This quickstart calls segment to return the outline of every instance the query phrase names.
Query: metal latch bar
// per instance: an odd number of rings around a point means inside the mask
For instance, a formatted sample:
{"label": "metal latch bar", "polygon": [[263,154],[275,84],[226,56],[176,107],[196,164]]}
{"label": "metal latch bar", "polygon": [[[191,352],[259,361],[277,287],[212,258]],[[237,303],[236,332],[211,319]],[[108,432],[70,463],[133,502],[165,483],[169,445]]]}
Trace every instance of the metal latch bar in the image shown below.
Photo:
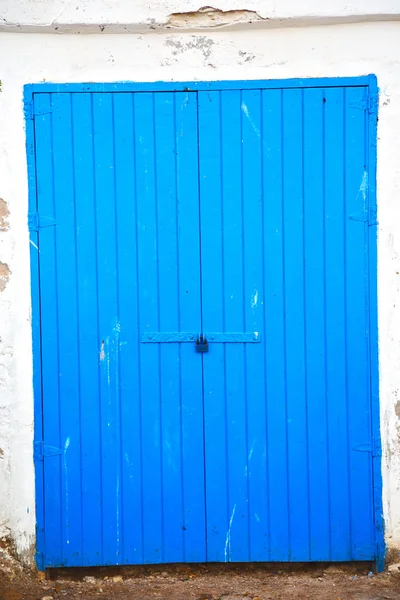
{"label": "metal latch bar", "polygon": [[206,338],[208,342],[215,343],[259,343],[261,340],[261,334],[258,332],[229,332],[225,333],[219,332],[204,332],[200,334],[197,332],[147,332],[142,334],[141,341],[143,343],[184,343],[195,342],[197,338],[201,335]]}

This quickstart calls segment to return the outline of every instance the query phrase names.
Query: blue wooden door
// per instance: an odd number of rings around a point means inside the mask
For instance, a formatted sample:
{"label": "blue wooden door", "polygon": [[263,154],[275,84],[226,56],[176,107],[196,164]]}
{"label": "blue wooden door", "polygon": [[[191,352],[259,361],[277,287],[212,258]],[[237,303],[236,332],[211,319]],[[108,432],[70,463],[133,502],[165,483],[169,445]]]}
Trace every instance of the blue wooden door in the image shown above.
{"label": "blue wooden door", "polygon": [[45,538],[43,551],[45,566],[205,561],[204,451],[201,361],[189,344],[141,344],[141,336],[147,331],[199,331],[201,319],[197,118],[197,95],[188,93],[128,94],[55,93],[35,95],[35,123],[39,219],[42,224],[54,222],[55,226],[39,227],[43,381]]}
{"label": "blue wooden door", "polygon": [[368,164],[367,113],[363,109],[364,88],[336,88],[199,91],[199,113],[202,309],[204,331],[255,331],[262,343],[214,344],[203,362],[206,457],[207,557],[209,561],[268,561],[368,560],[375,556],[375,535],[372,476],[371,413],[369,349],[368,218]]}
{"label": "blue wooden door", "polygon": [[[374,445],[371,431],[369,264],[370,220],[367,86],[264,89],[219,89],[217,84],[196,91],[128,92],[67,90],[33,95],[36,166],[37,207],[30,217],[33,260],[39,262],[43,436],[36,441],[38,500],[43,509],[43,531],[39,530],[40,566],[65,566],[217,561],[264,561],[373,560],[376,554],[372,467]],[[202,333],[208,342],[207,352],[196,352],[196,339]]]}

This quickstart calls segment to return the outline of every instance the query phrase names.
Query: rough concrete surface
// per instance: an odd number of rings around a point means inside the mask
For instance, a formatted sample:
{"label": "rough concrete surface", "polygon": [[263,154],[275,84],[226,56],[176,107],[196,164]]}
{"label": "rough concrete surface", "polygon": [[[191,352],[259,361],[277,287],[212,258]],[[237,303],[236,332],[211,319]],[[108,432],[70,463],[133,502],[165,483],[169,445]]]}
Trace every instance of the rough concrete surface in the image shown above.
{"label": "rough concrete surface", "polygon": [[255,600],[369,600],[400,599],[400,571],[393,565],[390,571],[374,576],[367,565],[337,565],[283,566],[279,564],[271,565],[174,565],[155,567],[140,567],[104,569],[61,570],[46,574],[25,570],[2,549],[0,553],[0,600],[36,600],[89,599],[98,598],[102,600]]}

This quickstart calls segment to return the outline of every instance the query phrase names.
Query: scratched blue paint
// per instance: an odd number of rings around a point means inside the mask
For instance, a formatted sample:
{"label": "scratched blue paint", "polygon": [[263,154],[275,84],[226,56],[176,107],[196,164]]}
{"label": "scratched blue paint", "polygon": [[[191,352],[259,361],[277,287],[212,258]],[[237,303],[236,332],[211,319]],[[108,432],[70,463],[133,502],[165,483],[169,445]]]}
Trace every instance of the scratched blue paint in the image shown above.
{"label": "scratched blue paint", "polygon": [[[37,84],[26,86],[27,148],[29,177],[35,397],[35,445],[39,567],[218,561],[323,561],[372,560],[382,569],[384,553],[381,495],[377,350],[375,169],[376,165],[376,80],[369,76],[352,79],[144,84]],[[195,340],[201,332],[210,343],[207,354],[195,353]]]}

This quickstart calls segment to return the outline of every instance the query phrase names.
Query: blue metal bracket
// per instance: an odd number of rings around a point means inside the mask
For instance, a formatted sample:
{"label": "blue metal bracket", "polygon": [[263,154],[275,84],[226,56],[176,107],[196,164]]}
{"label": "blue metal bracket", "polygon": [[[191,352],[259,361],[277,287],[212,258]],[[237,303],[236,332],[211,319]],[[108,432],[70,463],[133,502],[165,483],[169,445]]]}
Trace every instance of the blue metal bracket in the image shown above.
{"label": "blue metal bracket", "polygon": [[377,211],[375,207],[372,207],[368,210],[367,208],[359,213],[356,213],[349,215],[349,219],[353,221],[363,222],[368,224],[368,226],[373,226],[377,225]]}
{"label": "blue metal bracket", "polygon": [[29,231],[33,231],[37,232],[41,228],[48,227],[56,225],[56,220],[50,217],[43,216],[36,212],[28,212],[28,227]]}
{"label": "blue metal bracket", "polygon": [[378,94],[374,94],[370,95],[367,89],[364,96],[361,100],[354,102],[350,103],[351,108],[355,108],[368,111],[369,114],[377,114],[378,110],[379,99]]}
{"label": "blue metal bracket", "polygon": [[[142,334],[141,341],[143,343],[178,343],[195,342],[200,333],[196,332],[147,332]],[[214,332],[209,333],[205,332],[201,335],[209,342],[214,343],[257,343],[261,341],[261,334],[257,332],[232,332],[228,333]]]}
{"label": "blue metal bracket", "polygon": [[372,456],[380,456],[382,455],[382,451],[381,444],[380,440],[376,438],[372,438],[370,443],[359,444],[354,446],[353,445],[353,450],[356,451],[364,452],[368,452],[372,453]]}
{"label": "blue metal bracket", "polygon": [[41,441],[37,442],[34,442],[34,459],[42,461],[46,457],[60,455],[63,453],[61,449],[56,447],[50,446],[45,444]]}
{"label": "blue metal bracket", "polygon": [[50,105],[43,107],[39,107],[41,108],[34,107],[34,105],[32,100],[31,100],[24,103],[24,114],[26,119],[30,119],[33,120],[35,116],[39,116],[48,114],[52,112],[54,108]]}

